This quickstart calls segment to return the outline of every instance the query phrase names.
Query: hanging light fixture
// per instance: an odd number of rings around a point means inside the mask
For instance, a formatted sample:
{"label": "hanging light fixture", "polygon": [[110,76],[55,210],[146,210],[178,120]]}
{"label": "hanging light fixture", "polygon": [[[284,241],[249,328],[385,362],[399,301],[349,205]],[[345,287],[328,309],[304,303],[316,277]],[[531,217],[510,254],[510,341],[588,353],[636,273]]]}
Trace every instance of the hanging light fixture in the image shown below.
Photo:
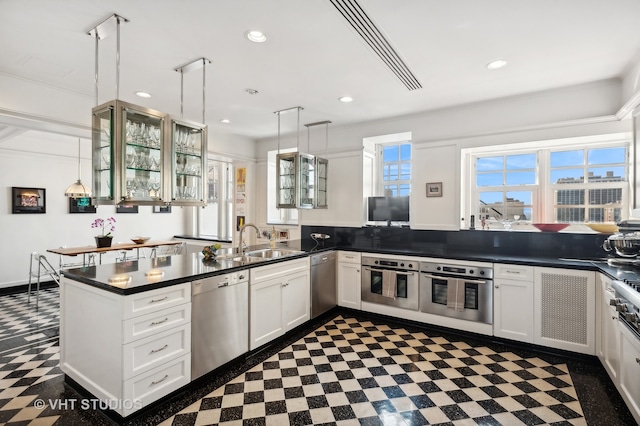
{"label": "hanging light fixture", "polygon": [[82,139],[78,138],[78,178],[77,182],[71,185],[67,188],[65,192],[65,196],[72,198],[88,198],[92,196],[92,191],[81,182],[81,158],[80,156],[81,140]]}

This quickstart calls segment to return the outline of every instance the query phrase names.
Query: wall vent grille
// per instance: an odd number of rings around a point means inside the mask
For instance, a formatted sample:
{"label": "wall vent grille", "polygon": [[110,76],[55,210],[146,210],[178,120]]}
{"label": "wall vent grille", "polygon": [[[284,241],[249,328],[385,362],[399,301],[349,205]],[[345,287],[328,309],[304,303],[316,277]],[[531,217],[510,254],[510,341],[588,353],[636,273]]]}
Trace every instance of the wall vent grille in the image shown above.
{"label": "wall vent grille", "polygon": [[423,87],[399,55],[369,17],[356,0],[330,0],[336,9],[361,37],[363,40],[392,72],[405,86],[409,90],[415,90]]}
{"label": "wall vent grille", "polygon": [[587,341],[587,305],[588,281],[586,277],[565,275],[561,274],[542,273],[541,286],[542,293],[541,302],[542,318],[541,337],[546,338],[586,345]]}

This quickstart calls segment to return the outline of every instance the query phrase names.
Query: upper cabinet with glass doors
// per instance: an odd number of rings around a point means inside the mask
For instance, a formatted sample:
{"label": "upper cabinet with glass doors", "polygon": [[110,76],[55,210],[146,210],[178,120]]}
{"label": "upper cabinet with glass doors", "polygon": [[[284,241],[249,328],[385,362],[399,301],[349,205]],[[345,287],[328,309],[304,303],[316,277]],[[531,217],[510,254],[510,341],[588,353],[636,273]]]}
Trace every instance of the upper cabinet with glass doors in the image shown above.
{"label": "upper cabinet with glass doors", "polygon": [[172,157],[171,165],[172,169],[171,203],[175,205],[205,205],[206,152],[207,128],[201,124],[175,119],[171,119]]}
{"label": "upper cabinet with glass doors", "polygon": [[[168,205],[205,205],[203,176],[206,149],[206,127],[202,125],[179,125],[166,114],[117,100],[113,100],[93,109],[93,159],[95,204]],[[175,131],[188,127],[192,130],[191,137],[179,139],[174,136]],[[179,179],[184,179],[180,196],[176,196]],[[182,168],[177,167],[178,162],[184,163]],[[184,155],[184,159],[177,156],[179,152]]]}
{"label": "upper cabinet with glass doors", "polygon": [[311,155],[295,152],[278,154],[276,164],[277,173],[276,177],[277,193],[277,208],[301,208],[305,209],[320,208],[327,208],[327,182],[328,160]]}
{"label": "upper cabinet with glass doors", "polygon": [[316,189],[315,208],[328,208],[328,200],[327,193],[328,189],[327,185],[328,169],[328,160],[320,157],[316,157],[315,176],[316,174]]}

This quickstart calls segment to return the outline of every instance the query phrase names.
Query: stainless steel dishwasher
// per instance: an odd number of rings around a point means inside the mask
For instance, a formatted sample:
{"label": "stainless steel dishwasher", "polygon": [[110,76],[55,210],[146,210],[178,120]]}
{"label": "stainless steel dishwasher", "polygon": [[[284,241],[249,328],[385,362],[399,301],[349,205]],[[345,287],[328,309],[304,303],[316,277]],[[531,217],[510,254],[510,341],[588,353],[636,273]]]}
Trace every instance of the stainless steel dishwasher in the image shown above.
{"label": "stainless steel dishwasher", "polygon": [[311,318],[314,318],[337,305],[336,261],[336,253],[332,251],[315,254],[311,256]]}
{"label": "stainless steel dishwasher", "polygon": [[249,351],[248,326],[249,314],[248,271],[244,270],[192,282],[192,343],[191,354],[192,358],[191,373],[192,380],[209,372],[231,360]]}

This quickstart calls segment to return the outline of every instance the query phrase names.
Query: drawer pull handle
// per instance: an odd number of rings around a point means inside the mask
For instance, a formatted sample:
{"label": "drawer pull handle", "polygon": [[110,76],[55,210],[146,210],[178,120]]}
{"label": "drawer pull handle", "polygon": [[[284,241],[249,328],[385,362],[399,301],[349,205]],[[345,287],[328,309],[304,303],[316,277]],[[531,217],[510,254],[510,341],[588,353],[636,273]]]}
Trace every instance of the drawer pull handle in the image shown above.
{"label": "drawer pull handle", "polygon": [[166,375],[161,379],[156,381],[152,381],[151,383],[152,387],[154,385],[156,385],[162,382],[168,378],[170,376]]}
{"label": "drawer pull handle", "polygon": [[168,321],[169,318],[167,316],[166,318],[160,321],[156,321],[151,323],[150,325],[153,326],[161,324]]}
{"label": "drawer pull handle", "polygon": [[499,289],[499,285],[495,285],[495,288],[498,289]]}
{"label": "drawer pull handle", "polygon": [[151,303],[155,303],[168,299],[168,296],[165,296],[165,297],[158,299],[153,299],[149,302]]}
{"label": "drawer pull handle", "polygon": [[151,350],[151,353],[156,353],[161,351],[167,348],[168,346],[168,344],[165,344],[164,346],[158,349],[155,349]]}
{"label": "drawer pull handle", "polygon": [[511,274],[520,274],[520,271],[506,270],[505,271],[506,273]]}
{"label": "drawer pull handle", "polygon": [[636,363],[640,364],[640,358],[635,357],[637,358],[635,358]]}
{"label": "drawer pull handle", "polygon": [[613,320],[617,320],[617,317],[616,316],[612,316],[612,317]]}

